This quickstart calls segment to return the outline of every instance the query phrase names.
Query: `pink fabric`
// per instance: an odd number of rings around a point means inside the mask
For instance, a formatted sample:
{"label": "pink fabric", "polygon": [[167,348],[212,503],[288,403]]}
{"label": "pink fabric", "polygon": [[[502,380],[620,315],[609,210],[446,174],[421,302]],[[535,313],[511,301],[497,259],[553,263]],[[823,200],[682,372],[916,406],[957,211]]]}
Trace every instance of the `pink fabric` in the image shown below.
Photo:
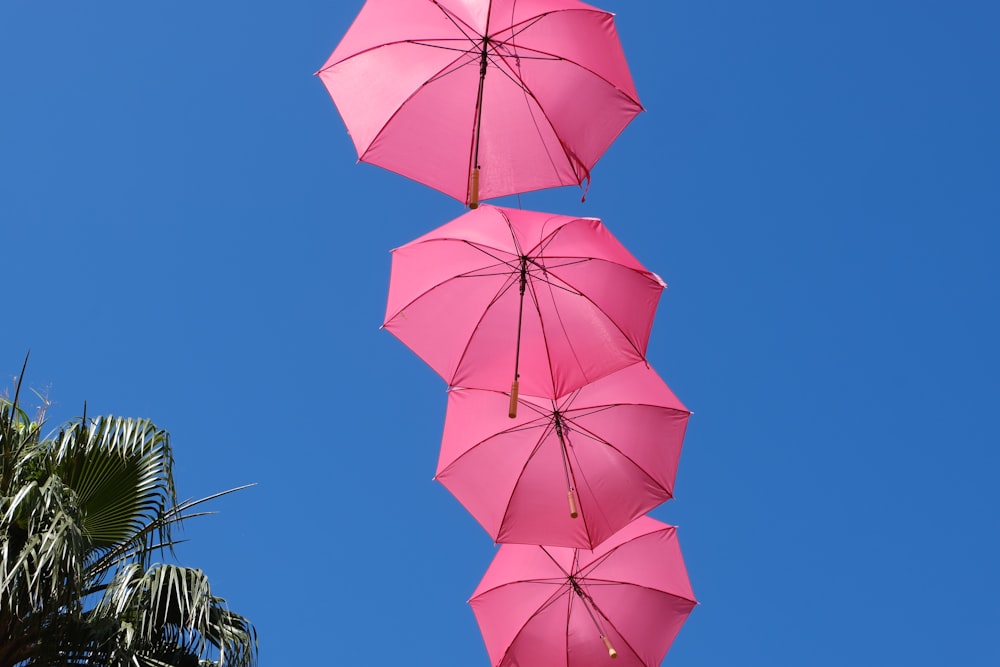
{"label": "pink fabric", "polygon": [[345,36],[319,72],[352,137],[360,159],[412,178],[464,202],[468,201],[483,36],[489,33],[488,65],[484,83],[479,155],[481,199],[582,182],[599,158],[641,108],[613,22],[613,15],[572,0],[368,0]]}
{"label": "pink fabric", "polygon": [[508,391],[513,379],[518,335],[519,284],[521,256],[529,258],[520,346],[520,392],[555,399],[644,358],[654,314],[664,283],[640,264],[598,220],[483,206],[393,251],[385,326],[445,379],[450,386]]}
{"label": "pink fabric", "polygon": [[[507,418],[508,393],[460,388],[450,391],[440,457],[436,477],[468,509],[496,542],[593,548],[638,517],[671,497],[689,413],[652,368],[641,361],[554,401],[520,394],[517,419]],[[553,425],[556,411],[560,414],[571,480],[575,489],[578,518],[571,518],[562,447]]]}
{"label": "pink fabric", "polygon": [[[606,635],[619,655],[615,667],[657,667],[696,603],[676,537],[676,528],[642,516],[593,551],[521,545],[503,545],[470,599],[493,667],[609,667],[609,657],[600,635]],[[581,599],[570,584],[571,575],[586,597]]]}

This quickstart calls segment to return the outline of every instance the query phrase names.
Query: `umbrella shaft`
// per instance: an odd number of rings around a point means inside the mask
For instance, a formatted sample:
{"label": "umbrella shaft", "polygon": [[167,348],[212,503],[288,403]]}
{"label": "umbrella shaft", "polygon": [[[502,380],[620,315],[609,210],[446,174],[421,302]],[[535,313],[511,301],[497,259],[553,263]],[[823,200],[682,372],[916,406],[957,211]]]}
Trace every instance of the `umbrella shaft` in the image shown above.
{"label": "umbrella shaft", "polygon": [[469,192],[467,202],[471,210],[479,207],[479,174],[480,168],[478,156],[479,150],[480,127],[482,116],[482,106],[485,76],[487,68],[487,52],[488,38],[484,37],[482,54],[480,66],[480,76],[476,102],[474,134],[474,151],[470,174]]}
{"label": "umbrella shaft", "polygon": [[523,314],[524,298],[526,286],[526,275],[527,271],[526,262],[526,257],[521,257],[519,293],[520,292],[518,321],[517,328],[517,334],[515,354],[514,381],[519,379],[519,359],[523,318]]}
{"label": "umbrella shaft", "polygon": [[555,429],[559,441],[562,458],[564,466],[564,473],[568,492],[572,518],[576,518],[577,512],[574,490],[571,480],[569,459],[567,449],[561,415],[557,412],[555,414]]}
{"label": "umbrella shaft", "polygon": [[[582,588],[573,576],[569,576],[569,582],[573,590],[581,600],[581,603],[590,617],[602,639],[606,639],[606,633],[595,615],[596,606],[590,598],[582,589]],[[594,609],[590,609],[593,604]]]}
{"label": "umbrella shaft", "polygon": [[483,37],[482,50],[480,65],[480,74],[477,94],[476,107],[476,113],[474,133],[474,148],[473,163],[472,167],[476,169],[480,167],[478,158],[479,152],[480,135],[483,101],[484,85],[488,62],[488,47],[489,41],[488,37]]}

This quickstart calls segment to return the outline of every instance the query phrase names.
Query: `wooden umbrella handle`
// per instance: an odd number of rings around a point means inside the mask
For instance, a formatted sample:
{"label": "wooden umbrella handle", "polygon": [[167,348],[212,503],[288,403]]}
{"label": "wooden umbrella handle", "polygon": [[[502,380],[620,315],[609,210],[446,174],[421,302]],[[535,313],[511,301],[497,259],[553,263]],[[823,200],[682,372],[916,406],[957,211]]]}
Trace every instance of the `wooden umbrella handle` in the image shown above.
{"label": "wooden umbrella handle", "polygon": [[578,516],[578,512],[576,503],[575,492],[571,489],[568,493],[568,499],[570,510],[570,514],[571,518],[576,519]]}
{"label": "wooden umbrella handle", "polygon": [[607,636],[602,635],[602,639],[608,651],[609,655],[611,659],[616,659],[618,655],[610,640]]}
{"label": "wooden umbrella handle", "polygon": [[519,383],[517,379],[512,382],[510,397],[509,410],[508,416],[512,419],[517,417],[518,393]]}
{"label": "wooden umbrella handle", "polygon": [[476,167],[472,169],[470,180],[470,196],[469,205],[470,209],[476,209],[479,205],[479,189],[480,169]]}

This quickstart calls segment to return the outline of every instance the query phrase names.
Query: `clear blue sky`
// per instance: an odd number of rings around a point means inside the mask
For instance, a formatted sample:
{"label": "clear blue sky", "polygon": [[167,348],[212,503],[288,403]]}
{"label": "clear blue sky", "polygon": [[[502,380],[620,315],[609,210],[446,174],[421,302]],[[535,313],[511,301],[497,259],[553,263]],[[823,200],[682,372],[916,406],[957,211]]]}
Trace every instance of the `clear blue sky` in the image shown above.
{"label": "clear blue sky", "polygon": [[[524,196],[524,208],[600,217],[640,260],[668,282],[650,342],[650,361],[693,412],[673,500],[653,515],[677,525],[695,592],[701,600],[664,663],[681,666],[996,666],[1000,661],[998,449],[1000,249],[999,5],[985,1],[609,2],[646,109],[598,164],[586,204],[573,187]],[[7,0],[0,4],[0,260],[6,293],[0,327],[0,369],[7,387],[30,347],[29,384],[50,393],[57,421],[88,411],[150,417],[173,433],[182,495],[197,496],[251,481],[259,486],[215,504],[221,514],[189,525],[179,559],[207,570],[216,591],[259,626],[262,664],[489,665],[467,600],[494,553],[489,538],[432,477],[445,404],[444,383],[389,334],[381,332],[391,249],[462,213],[449,198],[356,160],[347,133],[315,72],[341,38],[362,2],[84,2]]]}

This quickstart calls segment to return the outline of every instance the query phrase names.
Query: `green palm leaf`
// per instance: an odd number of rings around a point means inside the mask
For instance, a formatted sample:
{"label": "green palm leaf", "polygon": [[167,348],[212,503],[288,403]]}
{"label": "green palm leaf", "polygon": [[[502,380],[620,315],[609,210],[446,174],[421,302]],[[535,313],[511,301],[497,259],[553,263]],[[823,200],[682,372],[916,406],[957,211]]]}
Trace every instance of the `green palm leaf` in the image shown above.
{"label": "green palm leaf", "polygon": [[55,438],[42,439],[40,426],[13,402],[0,400],[0,667],[68,667],[75,664],[108,667],[251,667],[257,664],[257,638],[253,626],[243,617],[230,611],[224,599],[214,596],[202,571],[168,564],[150,566],[153,556],[173,551],[172,528],[185,519],[209,513],[194,508],[235,489],[201,499],[177,503],[173,478],[173,460],[168,434],[146,420],[114,417],[82,418],[64,427]]}
{"label": "green palm leaf", "polygon": [[[112,417],[103,417],[87,422],[75,423],[61,433],[52,451],[54,469],[75,492],[83,514],[83,529],[94,550],[100,551],[129,540],[176,502],[172,473],[173,463],[168,434],[147,421]],[[159,537],[161,541],[170,541],[169,525],[163,525]]]}

